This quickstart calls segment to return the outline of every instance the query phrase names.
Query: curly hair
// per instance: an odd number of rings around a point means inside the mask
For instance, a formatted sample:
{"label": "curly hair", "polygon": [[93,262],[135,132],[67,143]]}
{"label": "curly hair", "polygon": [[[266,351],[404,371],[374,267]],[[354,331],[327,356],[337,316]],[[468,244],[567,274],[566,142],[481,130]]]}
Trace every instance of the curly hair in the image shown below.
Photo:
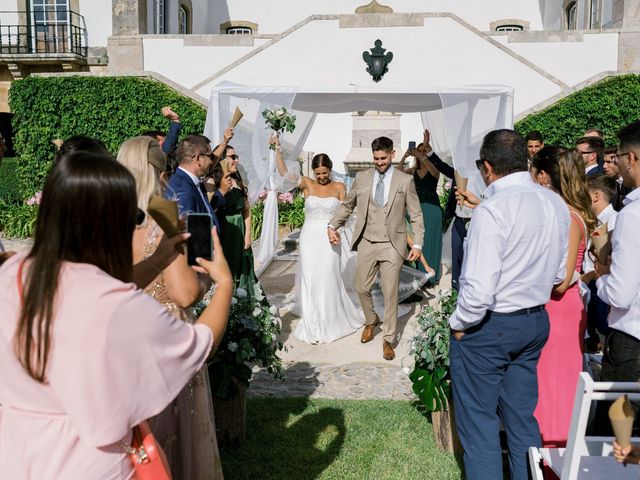
{"label": "curly hair", "polygon": [[597,220],[592,210],[591,199],[589,192],[588,185],[584,172],[584,164],[580,153],[576,148],[563,151],[557,155],[558,169],[560,185],[559,192],[567,204],[577,210],[583,219],[587,227],[588,234],[594,230],[597,224]]}

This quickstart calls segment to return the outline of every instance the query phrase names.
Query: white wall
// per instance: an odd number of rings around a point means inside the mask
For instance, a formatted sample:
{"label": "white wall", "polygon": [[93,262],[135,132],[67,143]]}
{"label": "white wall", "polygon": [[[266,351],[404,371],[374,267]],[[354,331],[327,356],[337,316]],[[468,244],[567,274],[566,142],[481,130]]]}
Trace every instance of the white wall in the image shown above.
{"label": "white wall", "polygon": [[[245,20],[259,23],[258,33],[279,33],[294,24],[313,14],[353,14],[358,6],[366,4],[369,0],[269,0],[212,0],[210,10],[211,22],[216,25],[229,20]],[[507,18],[523,19],[530,22],[532,31],[542,29],[542,20],[538,0],[429,0],[381,0],[379,3],[392,7],[395,12],[452,12],[482,31],[488,31],[491,21]]]}
{"label": "white wall", "polygon": [[92,47],[106,47],[108,38],[112,33],[112,8],[111,1],[90,1],[79,1],[80,9],[78,13],[84,16],[87,32],[87,46]]}
{"label": "white wall", "polygon": [[603,71],[616,71],[618,54],[618,33],[584,33],[583,41],[551,42],[533,42],[529,43],[521,42],[508,43],[508,36],[497,36],[494,38],[504,44],[512,50],[571,86],[575,85]]}

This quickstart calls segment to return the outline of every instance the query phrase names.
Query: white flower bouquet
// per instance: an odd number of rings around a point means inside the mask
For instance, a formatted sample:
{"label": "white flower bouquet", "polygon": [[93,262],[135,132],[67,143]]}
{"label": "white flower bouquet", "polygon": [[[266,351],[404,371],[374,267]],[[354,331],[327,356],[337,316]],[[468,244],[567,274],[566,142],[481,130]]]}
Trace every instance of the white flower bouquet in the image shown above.
{"label": "white flower bouquet", "polygon": [[[278,135],[285,131],[292,133],[295,129],[296,116],[291,114],[284,106],[273,110],[265,109],[262,113],[262,115],[265,120],[266,128],[273,130]],[[275,148],[275,145],[270,145],[271,150]]]}

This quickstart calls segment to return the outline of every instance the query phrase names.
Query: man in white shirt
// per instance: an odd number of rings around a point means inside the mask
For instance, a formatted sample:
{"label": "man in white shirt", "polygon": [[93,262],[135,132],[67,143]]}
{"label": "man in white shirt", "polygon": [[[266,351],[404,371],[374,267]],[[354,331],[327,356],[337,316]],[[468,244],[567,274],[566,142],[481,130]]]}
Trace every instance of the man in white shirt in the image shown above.
{"label": "man in white shirt", "polygon": [[607,323],[612,330],[606,340],[601,376],[603,381],[638,381],[640,374],[640,257],[638,251],[638,232],[640,232],[640,144],[640,121],[636,121],[621,130],[618,135],[620,140],[616,160],[625,186],[631,188],[624,201],[624,208],[618,213],[615,229],[612,236],[612,252],[610,265],[596,262],[596,271],[600,276],[597,281],[598,296],[611,307]]}
{"label": "man in white shirt", "polygon": [[470,480],[481,480],[503,478],[499,434],[501,419],[506,429],[509,451],[511,476],[512,480],[527,479],[527,448],[541,445],[539,427],[533,415],[538,399],[537,376],[537,363],[549,333],[549,321],[544,305],[549,301],[553,285],[562,281],[565,275],[570,220],[567,205],[557,194],[533,182],[527,170],[527,150],[524,138],[512,130],[497,130],[485,135],[477,163],[487,187],[484,193],[486,199],[474,210],[467,237],[457,306],[449,321],[452,331],[450,346],[450,370],[457,429],[463,446],[466,476]]}

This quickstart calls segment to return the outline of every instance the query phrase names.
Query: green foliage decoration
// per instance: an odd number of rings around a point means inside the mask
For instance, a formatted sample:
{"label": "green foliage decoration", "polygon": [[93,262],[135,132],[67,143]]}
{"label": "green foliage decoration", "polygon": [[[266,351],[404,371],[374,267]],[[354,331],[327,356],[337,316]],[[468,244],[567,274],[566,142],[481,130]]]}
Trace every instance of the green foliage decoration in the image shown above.
{"label": "green foliage decoration", "polygon": [[24,203],[14,204],[9,204],[0,199],[0,231],[3,231],[4,236],[11,238],[25,238],[33,236],[37,219],[38,205],[28,205]]}
{"label": "green foliage decoration", "polygon": [[640,110],[640,75],[634,74],[629,74],[607,78],[572,94],[541,111],[530,115],[515,124],[515,130],[524,135],[530,131],[536,130],[542,132],[546,145],[555,145],[567,147],[572,147],[577,139],[581,137],[587,128],[600,128],[604,133],[606,145],[615,145],[617,140],[616,134],[619,129],[638,119]]}
{"label": "green foliage decoration", "polygon": [[161,114],[162,106],[170,106],[180,115],[183,134],[203,132],[206,114],[204,108],[192,100],[153,80],[135,77],[94,77],[80,76],[58,77],[37,77],[31,76],[12,83],[9,94],[10,107],[13,113],[14,143],[18,158],[17,173],[23,185],[22,197],[27,198],[37,191],[41,190],[55,155],[54,139],[64,139],[74,135],[87,135],[102,140],[112,154],[116,154],[122,141],[148,130],[167,130],[168,122]]}
{"label": "green foliage decoration", "polygon": [[413,389],[427,411],[439,411],[447,409],[450,390],[449,375],[449,352],[450,330],[448,322],[449,318],[455,309],[457,301],[457,292],[453,290],[439,291],[435,307],[424,306],[417,317],[418,331],[412,340],[410,353],[414,356],[415,364],[414,369],[409,375],[413,385]]}

